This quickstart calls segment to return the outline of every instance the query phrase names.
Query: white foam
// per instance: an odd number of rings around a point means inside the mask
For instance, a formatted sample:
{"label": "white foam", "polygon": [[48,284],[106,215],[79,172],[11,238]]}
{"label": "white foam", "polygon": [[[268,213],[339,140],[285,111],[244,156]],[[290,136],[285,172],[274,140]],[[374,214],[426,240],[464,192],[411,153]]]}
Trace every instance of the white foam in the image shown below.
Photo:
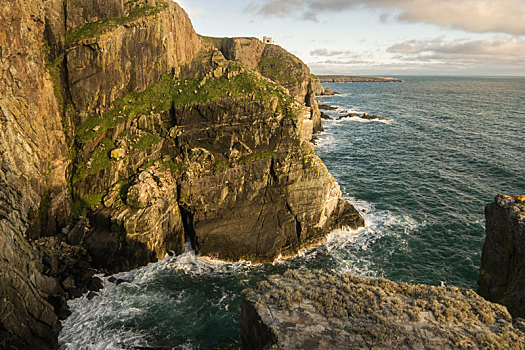
{"label": "white foam", "polygon": [[365,119],[360,117],[354,116],[356,117],[347,117],[339,119],[325,120],[326,121],[332,123],[338,124],[339,123],[355,122],[364,123],[371,123],[373,122],[385,124],[392,124],[393,122],[392,120],[388,119],[389,120],[379,119]]}
{"label": "white foam", "polygon": [[[423,225],[407,215],[395,215],[388,211],[382,210],[377,210],[373,204],[368,202],[349,197],[344,198],[352,203],[363,216],[365,220],[365,227],[354,230],[346,229],[334,231],[328,235],[324,248],[337,262],[337,266],[333,272],[338,273],[350,273],[365,277],[380,277],[382,272],[377,270],[369,259],[367,254],[359,254],[359,252],[367,251],[371,245],[381,238],[390,235],[394,235],[401,241],[407,241],[404,235],[408,235]],[[393,229],[403,227],[403,235],[399,235],[399,230]]]}
{"label": "white foam", "polygon": [[[114,278],[127,281],[118,285],[109,281],[109,277],[101,277],[105,286],[97,296],[90,300],[85,297],[68,301],[72,314],[62,323],[63,329],[59,336],[60,349],[120,349],[128,347],[148,347],[145,335],[128,329],[115,329],[107,326],[105,320],[113,324],[112,320],[119,319],[129,320],[141,315],[144,311],[140,306],[144,304],[161,304],[166,302],[161,295],[149,294],[145,297],[141,290],[157,279],[159,274],[166,270],[176,270],[193,275],[231,274],[242,268],[250,266],[248,262],[229,263],[207,258],[197,257],[189,242],[186,246],[186,252],[176,257],[166,256],[163,260],[129,272],[114,274]],[[188,342],[176,348],[189,350],[199,348],[190,342]],[[170,299],[170,303],[179,303],[184,302],[185,294],[183,290],[178,296],[178,300]],[[228,296],[224,294],[219,303],[223,302]],[[122,292],[124,288],[128,289],[127,293]],[[130,293],[130,289],[134,290]]]}
{"label": "white foam", "polygon": [[226,262],[205,257],[197,257],[194,250],[191,248],[191,244],[187,242],[184,254],[170,258],[167,264],[169,268],[180,270],[188,274],[195,275],[226,274],[231,274],[242,268],[245,268],[253,264],[250,262],[244,261],[232,263]]}

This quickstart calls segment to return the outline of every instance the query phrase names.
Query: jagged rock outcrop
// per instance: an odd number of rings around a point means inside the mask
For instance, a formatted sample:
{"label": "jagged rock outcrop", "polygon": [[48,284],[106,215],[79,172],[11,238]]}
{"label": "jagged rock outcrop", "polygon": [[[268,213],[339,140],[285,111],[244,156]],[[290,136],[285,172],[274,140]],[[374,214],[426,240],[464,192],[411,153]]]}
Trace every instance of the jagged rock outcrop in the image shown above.
{"label": "jagged rock outcrop", "polygon": [[[211,47],[200,52],[192,61],[167,75],[143,93],[131,95],[115,102],[117,109],[108,111],[102,118],[95,117],[88,120],[77,138],[83,149],[73,180],[76,197],[89,206],[91,212],[84,239],[78,239],[72,242],[86,244],[94,257],[110,256],[120,263],[102,263],[97,266],[120,270],[157,260],[171,250],[182,252],[184,234],[189,236],[198,254],[229,260],[243,259],[261,262],[273,261],[281,255],[294,255],[298,250],[321,242],[331,229],[343,225],[359,228],[365,222],[353,207],[342,201],[339,187],[315,153],[310,142],[313,131],[310,109],[292,98],[282,86],[234,61],[227,60],[218,49]],[[163,211],[170,207],[171,216],[160,216],[147,209],[137,208],[133,203],[134,187],[127,185],[138,168],[147,169],[155,164],[171,171],[173,189],[155,193]],[[122,229],[121,219],[131,212],[143,211],[136,218],[150,222],[149,226],[134,224],[134,230]],[[114,197],[118,191],[121,201],[105,200]],[[170,239],[151,239],[162,234]],[[336,220],[335,213],[348,220]]]}
{"label": "jagged rock outcrop", "polygon": [[514,317],[525,317],[525,196],[518,196],[498,195],[493,203],[489,204],[485,209],[487,237],[484,244],[478,284],[478,293],[488,300],[505,305]]}
{"label": "jagged rock outcrop", "polygon": [[315,95],[320,96],[324,94],[324,87],[323,87],[319,78],[319,77],[313,74],[312,75],[312,84]]}
{"label": "jagged rock outcrop", "polygon": [[129,270],[162,259],[167,253],[172,252],[179,254],[184,251],[184,230],[182,218],[177,199],[177,185],[169,170],[158,161],[150,167],[138,173],[127,183],[118,182],[108,189],[102,199],[104,208],[98,209],[86,219],[81,221],[68,235],[68,241],[74,244],[85,246],[93,257],[93,266],[110,271],[118,271]]}
{"label": "jagged rock outcrop", "polygon": [[173,1],[149,0],[42,0],[14,1],[0,0],[0,71],[0,267],[0,348],[57,348],[58,318],[66,317],[65,299],[99,287],[92,265],[106,271],[121,271],[161,259],[167,252],[182,253],[185,235],[189,236],[199,254],[234,260],[272,261],[280,255],[290,255],[307,246],[321,242],[332,228],[345,225],[357,228],[365,223],[354,207],[341,200],[339,186],[313,151],[310,139],[321,126],[312,79],[308,67],[282,48],[246,39],[221,39],[218,47],[198,38],[185,12]]}
{"label": "jagged rock outcrop", "polygon": [[436,287],[392,282],[384,279],[367,280],[351,275],[337,276],[322,272],[289,271],[282,276],[273,276],[267,281],[261,282],[255,290],[245,290],[242,295],[240,324],[243,349],[484,349],[522,349],[525,345],[525,322],[521,319],[514,322],[504,307],[486,301],[474,292],[453,287]]}
{"label": "jagged rock outcrop", "polygon": [[279,46],[271,44],[265,44],[256,38],[217,38],[203,37],[205,44],[211,45],[219,50],[228,60],[232,60],[240,62],[250,69],[256,70],[264,76],[286,88],[291,95],[298,101],[310,108],[310,119],[313,124],[313,132],[322,131],[322,126],[318,104],[315,98],[318,94],[319,88],[323,89],[318,78],[311,74],[309,68],[298,58]]}

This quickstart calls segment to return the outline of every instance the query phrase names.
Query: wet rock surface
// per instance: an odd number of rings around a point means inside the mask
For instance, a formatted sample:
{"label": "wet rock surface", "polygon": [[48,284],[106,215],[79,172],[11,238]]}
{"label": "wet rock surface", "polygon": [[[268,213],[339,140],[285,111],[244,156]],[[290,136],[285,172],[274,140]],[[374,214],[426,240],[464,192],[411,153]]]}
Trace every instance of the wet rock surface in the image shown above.
{"label": "wet rock surface", "polygon": [[524,349],[525,323],[521,319],[514,322],[505,307],[486,301],[471,290],[464,290],[452,287],[435,287],[392,282],[384,279],[367,280],[350,275],[338,276],[318,271],[288,271],[282,276],[273,276],[267,281],[261,282],[255,290],[245,290],[242,295],[241,316],[241,336],[244,349],[467,349]]}
{"label": "wet rock surface", "polygon": [[478,293],[488,300],[505,305],[514,317],[525,317],[525,196],[518,196],[498,195],[493,203],[486,206],[485,210],[487,234],[483,249],[478,285]]}

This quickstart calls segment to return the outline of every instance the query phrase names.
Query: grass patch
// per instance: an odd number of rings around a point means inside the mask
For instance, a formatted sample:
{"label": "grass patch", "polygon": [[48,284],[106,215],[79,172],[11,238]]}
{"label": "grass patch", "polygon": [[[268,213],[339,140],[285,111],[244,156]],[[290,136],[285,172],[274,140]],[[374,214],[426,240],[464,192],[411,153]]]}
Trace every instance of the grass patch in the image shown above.
{"label": "grass patch", "polygon": [[163,160],[161,160],[161,169],[164,170],[170,170],[172,175],[176,177],[176,173],[181,169],[181,164],[178,162],[176,162],[171,159],[165,161]]}
{"label": "grass patch", "polygon": [[113,143],[110,139],[106,138],[102,140],[102,141],[92,153],[87,161],[78,165],[77,170],[72,180],[73,184],[74,184],[80,180],[85,178],[89,175],[98,173],[98,172],[111,166],[110,152],[114,147]]}
{"label": "grass patch", "polygon": [[298,85],[302,82],[302,75],[301,73],[305,68],[301,62],[286,51],[282,50],[277,54],[261,58],[257,67],[258,71],[263,75],[289,89],[290,89]]}
{"label": "grass patch", "polygon": [[228,166],[227,162],[223,160],[219,160],[214,163],[214,173],[216,174],[225,171],[228,167]]}
{"label": "grass patch", "polygon": [[72,32],[66,32],[66,45],[70,45],[87,38],[91,38],[113,29],[119,26],[132,22],[138,18],[155,15],[168,7],[168,3],[164,1],[157,1],[157,6],[153,6],[146,4],[144,4],[131,10],[127,16],[121,17],[112,17],[106,18],[93,22],[84,24]]}
{"label": "grass patch", "polygon": [[270,159],[274,157],[275,157],[276,153],[272,151],[259,151],[261,152],[254,153],[246,157],[242,158],[239,162],[239,163],[244,165],[260,159]]}
{"label": "grass patch", "polygon": [[157,143],[161,141],[161,138],[151,134],[147,134],[139,139],[136,143],[132,144],[132,146],[136,149],[140,151],[142,151]]}
{"label": "grass patch", "polygon": [[102,206],[102,200],[104,196],[104,193],[97,193],[93,194],[88,194],[83,196],[78,200],[72,202],[71,206],[70,221],[72,221],[82,216],[85,216],[89,211],[97,209]]}
{"label": "grass patch", "polygon": [[[261,77],[253,72],[240,70],[238,75],[229,79],[225,75],[216,79],[207,79],[205,84],[199,88],[200,80],[186,79],[175,79],[173,74],[165,73],[157,83],[150,86],[143,92],[138,93],[134,92],[129,93],[115,101],[113,109],[104,113],[102,117],[94,116],[88,119],[79,129],[77,136],[77,141],[82,144],[123,122],[134,117],[155,112],[167,111],[173,106],[192,105],[200,103],[209,103],[225,97],[237,98],[250,95],[255,100],[264,100],[275,97],[279,98],[278,112],[286,115],[295,113],[292,107],[293,99],[287,95],[281,86]],[[228,69],[240,69],[235,63],[231,63]]]}

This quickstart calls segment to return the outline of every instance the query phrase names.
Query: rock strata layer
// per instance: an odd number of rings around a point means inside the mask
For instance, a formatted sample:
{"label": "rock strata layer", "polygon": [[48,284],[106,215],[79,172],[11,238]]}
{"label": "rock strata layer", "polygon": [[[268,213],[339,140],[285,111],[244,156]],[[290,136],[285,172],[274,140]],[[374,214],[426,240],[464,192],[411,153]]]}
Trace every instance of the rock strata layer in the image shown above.
{"label": "rock strata layer", "polygon": [[256,290],[245,290],[242,295],[241,314],[241,334],[243,349],[523,349],[525,336],[525,322],[518,320],[514,322],[504,306],[488,302],[472,291],[449,287],[435,287],[392,282],[384,279],[367,280],[350,275],[337,276],[321,272],[289,271],[282,276],[273,276],[267,281],[261,282]]}
{"label": "rock strata layer", "polygon": [[525,317],[525,196],[518,196],[498,195],[493,202],[485,207],[486,225],[486,238],[483,249],[478,285],[478,293],[488,300],[505,305],[514,317]]}

